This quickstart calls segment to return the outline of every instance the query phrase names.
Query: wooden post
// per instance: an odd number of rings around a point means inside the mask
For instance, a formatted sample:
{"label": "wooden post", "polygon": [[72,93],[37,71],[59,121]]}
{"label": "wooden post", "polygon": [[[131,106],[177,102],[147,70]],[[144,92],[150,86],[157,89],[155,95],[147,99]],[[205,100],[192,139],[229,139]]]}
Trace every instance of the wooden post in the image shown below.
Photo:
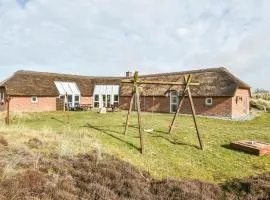
{"label": "wooden post", "polygon": [[[130,104],[127,116],[126,121],[124,134],[126,134],[129,123],[130,116],[133,108],[134,99],[136,102],[137,111],[138,125],[139,129],[140,145],[140,152],[143,153],[144,151],[144,141],[142,128],[141,117],[140,99],[140,96],[137,84],[138,80],[138,72],[136,71],[134,75],[134,80],[130,82],[133,83],[133,89],[132,96],[130,102]],[[128,83],[130,83],[129,81]]]}
{"label": "wooden post", "polygon": [[135,94],[134,90],[130,101],[130,105],[127,116],[126,121],[124,135],[126,135],[127,129],[129,125],[129,119],[132,111],[133,105]]}
{"label": "wooden post", "polygon": [[179,101],[177,110],[175,114],[174,115],[173,120],[170,126],[169,133],[170,135],[171,133],[173,128],[177,117],[179,113],[181,108],[186,94],[189,87],[189,83],[191,82],[191,76],[190,74],[186,80],[186,76],[185,79],[185,86],[183,91],[182,94],[180,101]]}
{"label": "wooden post", "polygon": [[7,107],[7,111],[5,121],[8,126],[10,122],[10,102],[11,98],[7,97],[6,99]]}
{"label": "wooden post", "polygon": [[196,112],[195,110],[193,101],[190,89],[188,86],[188,95],[191,108],[192,112],[193,119],[196,130],[197,135],[199,142],[201,151],[202,149],[203,151],[204,146],[203,143],[199,130],[197,123],[196,116]]}
{"label": "wooden post", "polygon": [[139,128],[140,144],[140,151],[142,155],[144,151],[144,140],[142,131],[141,116],[140,100],[140,96],[139,93],[138,88],[139,87],[135,86],[136,96],[136,102],[137,110],[138,124]]}
{"label": "wooden post", "polygon": [[68,96],[66,92],[65,96],[64,105],[65,108],[64,111],[66,114],[66,115],[68,122],[67,123],[71,122],[70,121],[70,117],[68,103]]}
{"label": "wooden post", "polygon": [[66,110],[66,95],[65,93],[64,100],[63,107],[64,113]]}

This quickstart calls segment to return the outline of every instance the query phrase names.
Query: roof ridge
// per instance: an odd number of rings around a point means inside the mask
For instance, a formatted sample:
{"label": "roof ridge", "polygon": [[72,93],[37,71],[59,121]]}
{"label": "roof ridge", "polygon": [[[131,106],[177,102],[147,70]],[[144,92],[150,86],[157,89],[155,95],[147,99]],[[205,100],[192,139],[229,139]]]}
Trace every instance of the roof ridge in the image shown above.
{"label": "roof ridge", "polygon": [[52,75],[61,76],[65,76],[81,78],[89,79],[102,78],[124,78],[121,76],[90,76],[75,74],[67,74],[63,73],[49,72],[38,71],[26,70],[19,70],[15,72],[14,75],[19,74],[26,74],[39,75],[43,74],[41,75],[46,75],[50,76]]}
{"label": "roof ridge", "polygon": [[150,74],[140,75],[140,77],[147,77],[158,76],[173,75],[178,75],[192,73],[196,73],[207,72],[211,71],[222,70],[227,69],[224,67],[215,67],[211,68],[204,68],[192,70],[188,70],[175,72],[170,72],[160,73],[156,73]]}

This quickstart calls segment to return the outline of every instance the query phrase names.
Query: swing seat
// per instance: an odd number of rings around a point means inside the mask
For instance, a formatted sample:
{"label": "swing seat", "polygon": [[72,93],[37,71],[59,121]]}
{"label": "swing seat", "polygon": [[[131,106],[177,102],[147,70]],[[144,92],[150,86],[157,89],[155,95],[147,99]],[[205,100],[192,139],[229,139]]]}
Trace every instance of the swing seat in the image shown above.
{"label": "swing seat", "polygon": [[154,129],[152,128],[148,129],[144,129],[144,132],[150,133],[154,131]]}

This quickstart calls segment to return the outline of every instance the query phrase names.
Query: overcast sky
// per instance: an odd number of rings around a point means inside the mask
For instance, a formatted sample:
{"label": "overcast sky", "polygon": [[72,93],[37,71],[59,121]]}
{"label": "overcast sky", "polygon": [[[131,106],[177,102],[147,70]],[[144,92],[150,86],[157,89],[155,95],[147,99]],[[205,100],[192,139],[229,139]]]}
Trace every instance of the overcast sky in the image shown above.
{"label": "overcast sky", "polygon": [[0,81],[19,69],[80,74],[85,75],[122,75],[128,70],[138,70],[142,73],[166,72],[202,68],[224,66],[255,88],[270,88],[270,0],[265,0],[0,0]]}

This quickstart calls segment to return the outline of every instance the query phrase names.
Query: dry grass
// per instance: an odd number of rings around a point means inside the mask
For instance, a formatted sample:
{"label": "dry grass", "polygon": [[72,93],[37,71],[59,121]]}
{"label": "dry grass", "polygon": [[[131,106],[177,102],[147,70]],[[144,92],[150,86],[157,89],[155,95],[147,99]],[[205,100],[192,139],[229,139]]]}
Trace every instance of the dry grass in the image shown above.
{"label": "dry grass", "polygon": [[[223,182],[232,178],[239,178],[268,172],[270,168],[269,161],[270,156],[261,158],[235,151],[225,148],[231,141],[245,139],[258,140],[270,142],[269,135],[270,128],[269,124],[270,114],[264,114],[253,120],[242,122],[229,121],[203,118],[199,118],[198,120],[206,148],[203,152],[197,149],[197,140],[194,129],[192,118],[188,116],[180,116],[177,123],[178,128],[174,129],[174,134],[170,135],[166,133],[170,121],[173,116],[166,114],[153,114],[150,118],[148,113],[143,113],[143,121],[146,127],[153,127],[155,131],[151,133],[144,133],[146,148],[145,154],[141,155],[138,150],[139,143],[137,127],[132,125],[137,123],[136,118],[132,116],[131,125],[127,135],[123,135],[123,124],[126,114],[125,112],[109,113],[102,115],[92,112],[74,112],[70,113],[71,122],[67,124],[67,117],[61,112],[54,112],[52,113],[32,113],[25,114],[25,118],[19,118],[12,120],[10,126],[0,124],[0,136],[3,136],[8,142],[8,146],[14,149],[24,149],[33,153],[33,161],[30,167],[40,168],[40,157],[50,157],[51,154],[57,154],[59,159],[63,159],[67,157],[73,158],[80,154],[86,154],[95,150],[97,153],[97,163],[102,162],[104,153],[108,153],[117,157],[134,165],[139,169],[148,171],[153,176],[159,179],[168,178],[189,178],[218,183]],[[11,169],[9,174],[13,174],[13,169]],[[244,167],[241,163],[245,163]]]}
{"label": "dry grass", "polygon": [[250,103],[252,107],[266,112],[270,112],[270,93],[264,93],[260,94],[255,94],[253,95]]}
{"label": "dry grass", "polygon": [[[16,158],[16,164],[13,165],[14,173],[6,177],[5,167],[0,166],[0,175],[2,178],[0,182],[0,200],[27,200],[31,199],[42,200],[77,200],[75,199],[90,200],[157,200],[215,200],[226,199],[230,200],[259,199],[269,199],[270,195],[270,174],[265,174],[260,176],[230,181],[220,185],[194,180],[178,181],[180,180],[157,180],[151,176],[146,172],[138,170],[128,163],[120,160],[110,155],[94,151],[90,154],[83,154],[70,157],[63,156],[59,160],[59,155],[40,156],[39,168],[34,168],[32,164],[35,162],[35,153],[25,147],[6,147],[1,150],[0,160],[10,160],[10,151]],[[16,157],[20,156],[20,160]]]}
{"label": "dry grass", "polygon": [[270,102],[270,93],[255,93],[257,94],[253,94],[252,98],[259,99],[269,100]]}

